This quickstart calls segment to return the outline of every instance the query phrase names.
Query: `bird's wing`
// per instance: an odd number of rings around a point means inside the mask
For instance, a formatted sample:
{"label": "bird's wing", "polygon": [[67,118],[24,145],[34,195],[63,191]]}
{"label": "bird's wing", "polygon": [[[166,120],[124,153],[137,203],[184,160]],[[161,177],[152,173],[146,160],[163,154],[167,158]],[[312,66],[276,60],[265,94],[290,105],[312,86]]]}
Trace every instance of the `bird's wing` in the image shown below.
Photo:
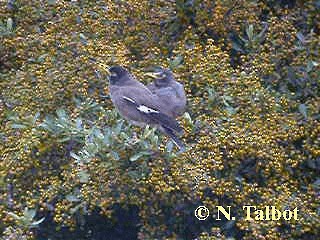
{"label": "bird's wing", "polygon": [[130,81],[128,81],[126,85],[128,86],[126,87],[138,88],[145,92],[149,92],[146,94],[152,94],[152,89],[149,88],[147,84],[147,86],[145,85],[141,82],[136,79],[132,74],[128,74],[128,78],[129,76]]}
{"label": "bird's wing", "polygon": [[165,127],[177,132],[182,132],[183,130],[180,126],[178,122],[174,119],[163,113],[159,104],[158,105],[159,100],[157,97],[144,88],[138,87],[128,86],[123,87],[118,87],[117,91],[113,91],[117,96],[114,97],[115,101],[115,104],[122,115],[132,120],[145,122],[149,124],[158,124]]}

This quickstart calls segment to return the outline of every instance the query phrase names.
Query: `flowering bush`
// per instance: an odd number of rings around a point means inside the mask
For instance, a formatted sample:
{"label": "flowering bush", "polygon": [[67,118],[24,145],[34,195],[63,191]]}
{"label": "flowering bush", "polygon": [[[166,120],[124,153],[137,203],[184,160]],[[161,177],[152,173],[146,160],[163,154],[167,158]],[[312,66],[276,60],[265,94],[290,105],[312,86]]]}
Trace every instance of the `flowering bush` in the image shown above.
{"label": "flowering bush", "polygon": [[[320,181],[320,141],[319,50],[320,30],[319,1],[221,1],[199,1],[195,0],[159,1],[136,0],[120,1],[103,0],[95,1],[38,1],[12,0],[0,3],[0,122],[0,194],[0,228],[3,239],[13,239],[68,238],[105,239],[107,232],[111,239],[314,239],[320,235],[319,201]],[[131,126],[115,112],[108,96],[108,84],[104,73],[97,71],[96,62],[125,65],[136,77],[146,84],[144,73],[154,66],[170,67],[179,81],[183,83],[188,95],[188,114],[179,119],[185,130],[183,139],[189,148],[185,153],[177,154],[170,141],[151,128],[142,129]],[[272,205],[284,210],[297,207],[302,215],[300,221],[246,221],[240,212],[244,204],[260,206]],[[239,209],[236,221],[198,221],[194,215],[194,208],[202,204],[213,210],[217,204]]]}

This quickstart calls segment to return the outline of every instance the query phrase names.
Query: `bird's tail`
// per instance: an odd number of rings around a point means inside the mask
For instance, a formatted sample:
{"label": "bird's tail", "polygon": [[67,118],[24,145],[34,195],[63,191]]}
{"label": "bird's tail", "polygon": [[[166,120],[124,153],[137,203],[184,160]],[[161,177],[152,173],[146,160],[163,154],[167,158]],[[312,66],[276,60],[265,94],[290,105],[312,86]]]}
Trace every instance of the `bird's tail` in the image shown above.
{"label": "bird's tail", "polygon": [[169,130],[173,133],[173,132],[177,132],[179,134],[183,134],[183,129],[176,120],[170,117],[165,114],[158,112],[156,113],[150,113],[148,114],[150,118],[151,118],[163,127],[164,127]]}
{"label": "bird's tail", "polygon": [[173,130],[167,127],[162,125],[163,126],[161,126],[165,134],[166,134],[171,138],[178,148],[179,148],[180,152],[184,152],[185,150],[185,146],[183,142],[177,137]]}

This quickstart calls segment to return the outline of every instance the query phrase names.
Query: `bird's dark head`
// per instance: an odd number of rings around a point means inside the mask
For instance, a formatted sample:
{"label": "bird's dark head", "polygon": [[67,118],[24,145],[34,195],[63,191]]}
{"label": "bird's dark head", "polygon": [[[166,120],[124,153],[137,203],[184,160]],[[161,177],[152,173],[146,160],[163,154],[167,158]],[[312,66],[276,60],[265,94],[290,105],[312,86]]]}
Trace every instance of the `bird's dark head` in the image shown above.
{"label": "bird's dark head", "polygon": [[108,69],[110,73],[110,77],[109,78],[110,84],[118,84],[123,82],[126,81],[128,74],[128,72],[124,67],[120,66],[113,66]]}
{"label": "bird's dark head", "polygon": [[154,72],[150,73],[147,73],[147,75],[155,79],[154,82],[157,87],[166,87],[170,82],[170,81],[174,80],[174,77],[172,72],[170,69],[162,68],[157,68]]}

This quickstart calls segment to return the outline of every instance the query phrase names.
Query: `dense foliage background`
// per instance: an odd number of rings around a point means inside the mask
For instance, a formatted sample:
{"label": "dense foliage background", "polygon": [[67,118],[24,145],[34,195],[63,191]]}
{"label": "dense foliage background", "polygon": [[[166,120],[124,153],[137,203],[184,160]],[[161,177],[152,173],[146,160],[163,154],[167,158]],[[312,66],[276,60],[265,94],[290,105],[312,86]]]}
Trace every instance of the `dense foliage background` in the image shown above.
{"label": "dense foliage background", "polygon": [[[0,2],[0,153],[0,229],[2,239],[253,239],[320,239],[320,126],[319,63],[320,1],[257,0],[253,1],[218,0],[214,1],[183,0],[169,1],[165,0],[45,1],[8,0]],[[143,75],[152,67],[160,65],[171,68],[188,93],[188,114],[179,120],[186,130],[183,139],[190,149],[179,156],[171,142],[153,129],[140,129],[129,125],[114,111],[108,95],[108,86],[105,73],[97,71],[96,62],[124,65],[143,82],[151,81]],[[245,221],[240,210],[243,204],[262,206],[274,205],[281,209],[298,207],[302,218],[298,221]],[[202,223],[194,217],[194,209],[200,204],[212,209],[217,205],[229,205],[238,210],[236,221],[214,221],[212,217]]]}

